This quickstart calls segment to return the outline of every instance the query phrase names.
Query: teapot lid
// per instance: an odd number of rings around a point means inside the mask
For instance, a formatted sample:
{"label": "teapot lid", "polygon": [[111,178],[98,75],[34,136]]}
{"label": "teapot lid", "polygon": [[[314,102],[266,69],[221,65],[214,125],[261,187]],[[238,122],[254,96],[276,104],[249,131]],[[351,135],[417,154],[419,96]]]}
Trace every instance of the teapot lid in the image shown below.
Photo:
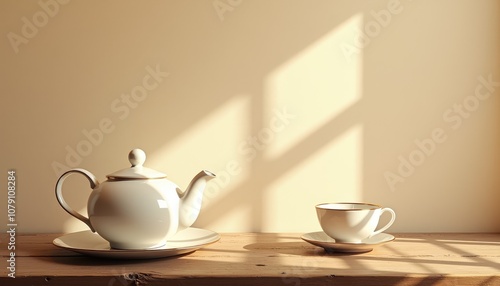
{"label": "teapot lid", "polygon": [[167,176],[160,172],[143,166],[146,159],[146,155],[144,151],[140,149],[134,149],[129,152],[128,158],[131,164],[130,168],[123,169],[107,175],[108,179],[153,179],[164,178]]}

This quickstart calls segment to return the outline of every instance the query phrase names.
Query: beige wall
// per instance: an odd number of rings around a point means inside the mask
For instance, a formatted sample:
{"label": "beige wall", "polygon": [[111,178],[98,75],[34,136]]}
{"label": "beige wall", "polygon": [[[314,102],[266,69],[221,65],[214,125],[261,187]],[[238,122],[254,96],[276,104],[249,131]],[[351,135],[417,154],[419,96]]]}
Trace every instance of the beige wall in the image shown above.
{"label": "beige wall", "polygon": [[[0,130],[1,202],[6,202],[6,170],[14,167],[18,173],[17,212],[18,232],[61,232],[85,229],[84,225],[64,212],[55,201],[54,186],[60,172],[54,165],[89,169],[103,182],[106,174],[128,166],[126,155],[131,148],[142,147],[148,154],[147,166],[163,171],[183,189],[200,169],[208,169],[220,175],[207,190],[202,213],[196,225],[218,231],[304,232],[318,230],[314,204],[335,201],[368,201],[393,208],[399,214],[391,232],[441,232],[500,231],[500,84],[500,6],[498,1],[412,1],[408,0],[346,1],[223,0],[189,1],[17,1],[0,1],[0,58]],[[90,191],[84,178],[70,177],[64,191],[73,207],[83,211]],[[6,203],[0,204],[1,228],[7,228]],[[70,149],[83,153],[77,159]],[[94,134],[92,143],[84,133]]]}

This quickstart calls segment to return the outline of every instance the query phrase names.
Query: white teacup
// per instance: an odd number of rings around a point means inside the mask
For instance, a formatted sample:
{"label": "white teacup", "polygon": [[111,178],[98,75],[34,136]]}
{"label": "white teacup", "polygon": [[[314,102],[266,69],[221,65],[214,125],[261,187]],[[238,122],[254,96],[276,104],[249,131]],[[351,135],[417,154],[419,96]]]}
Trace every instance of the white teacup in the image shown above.
{"label": "white teacup", "polygon": [[[391,208],[384,208],[375,204],[363,203],[324,203],[316,206],[318,219],[323,231],[337,242],[352,243],[359,243],[363,240],[385,231],[392,225],[395,220],[396,214]],[[382,228],[375,230],[378,225],[380,216],[385,212],[390,212],[392,217],[389,222]]]}

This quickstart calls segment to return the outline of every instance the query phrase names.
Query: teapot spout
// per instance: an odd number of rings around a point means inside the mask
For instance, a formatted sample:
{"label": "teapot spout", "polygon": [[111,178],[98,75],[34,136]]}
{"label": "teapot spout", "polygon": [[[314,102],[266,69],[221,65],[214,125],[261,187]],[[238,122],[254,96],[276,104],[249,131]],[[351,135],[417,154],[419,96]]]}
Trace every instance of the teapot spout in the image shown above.
{"label": "teapot spout", "polygon": [[183,194],[179,194],[180,198],[179,219],[179,224],[178,231],[180,231],[191,226],[196,220],[200,212],[203,198],[203,193],[206,187],[207,182],[212,179],[216,177],[216,175],[209,171],[203,170],[196,175],[192,180]]}

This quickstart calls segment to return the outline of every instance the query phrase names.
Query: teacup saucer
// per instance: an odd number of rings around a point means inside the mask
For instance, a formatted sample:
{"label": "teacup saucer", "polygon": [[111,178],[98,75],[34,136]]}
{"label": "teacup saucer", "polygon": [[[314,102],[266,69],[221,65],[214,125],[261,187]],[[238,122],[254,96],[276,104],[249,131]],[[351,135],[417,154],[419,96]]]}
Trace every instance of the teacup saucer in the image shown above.
{"label": "teacup saucer", "polygon": [[108,241],[104,240],[101,236],[88,230],[84,231],[66,234],[55,239],[52,243],[56,246],[86,255],[109,258],[134,259],[142,259],[166,257],[175,256],[193,252],[207,245],[217,241],[221,238],[218,233],[208,230],[196,228],[187,228],[168,240],[167,244],[158,248],[143,250],[127,250],[111,249]]}
{"label": "teacup saucer", "polygon": [[322,231],[305,234],[301,236],[302,239],[314,245],[322,247],[327,251],[332,251],[350,253],[354,253],[367,252],[372,250],[376,246],[381,245],[394,240],[395,238],[394,236],[389,234],[383,233],[378,234],[364,240],[358,243],[343,243],[337,242],[332,238],[327,235]]}

